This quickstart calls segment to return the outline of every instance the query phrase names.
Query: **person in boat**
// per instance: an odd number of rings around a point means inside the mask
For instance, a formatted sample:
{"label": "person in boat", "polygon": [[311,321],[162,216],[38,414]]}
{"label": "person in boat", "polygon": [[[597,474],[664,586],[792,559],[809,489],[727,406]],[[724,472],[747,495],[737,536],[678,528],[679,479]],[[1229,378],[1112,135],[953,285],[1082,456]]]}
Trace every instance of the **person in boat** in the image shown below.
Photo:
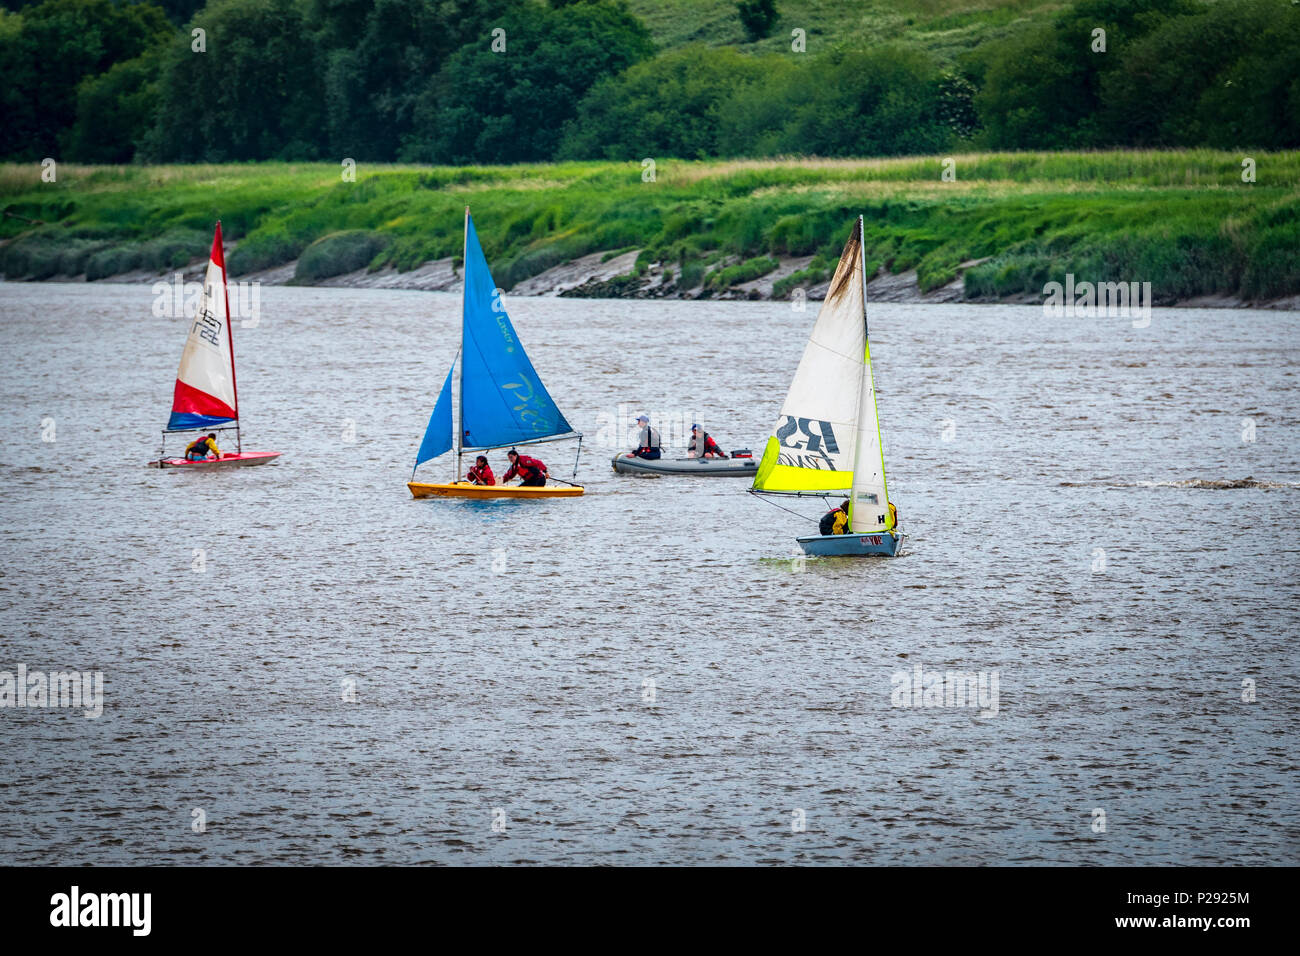
{"label": "person in boat", "polygon": [[846,498],[841,504],[824,515],[821,519],[819,525],[819,530],[822,535],[840,535],[849,533],[849,513],[850,501]]}
{"label": "person in boat", "polygon": [[701,429],[700,424],[692,424],[692,435],[687,454],[688,458],[700,457],[705,458],[727,458],[726,454],[711,435]]}
{"label": "person in boat", "polygon": [[486,456],[480,454],[476,459],[474,466],[469,469],[465,478],[472,484],[479,485],[492,486],[496,484],[495,477],[488,463]]}
{"label": "person in boat", "polygon": [[507,454],[511,466],[501,479],[503,484],[517,476],[521,478],[521,487],[540,487],[545,486],[548,475],[547,467],[541,460],[520,454],[513,447]]}
{"label": "person in boat", "polygon": [[657,429],[651,428],[648,416],[642,415],[637,418],[637,424],[641,426],[637,441],[637,447],[626,455],[626,457],[637,457],[649,460],[655,460],[661,457],[660,435]]}
{"label": "person in boat", "polygon": [[206,461],[210,453],[214,459],[220,459],[222,455],[216,443],[216,433],[211,433],[200,437],[186,447],[185,454],[186,461]]}

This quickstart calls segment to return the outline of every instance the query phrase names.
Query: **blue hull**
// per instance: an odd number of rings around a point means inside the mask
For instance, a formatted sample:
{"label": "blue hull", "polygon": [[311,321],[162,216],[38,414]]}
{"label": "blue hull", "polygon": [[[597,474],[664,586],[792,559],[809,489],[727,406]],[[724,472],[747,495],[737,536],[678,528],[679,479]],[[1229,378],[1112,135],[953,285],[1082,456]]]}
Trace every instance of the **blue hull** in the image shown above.
{"label": "blue hull", "polygon": [[903,535],[887,532],[840,535],[815,535],[799,537],[797,541],[806,554],[821,556],[895,556],[901,544]]}

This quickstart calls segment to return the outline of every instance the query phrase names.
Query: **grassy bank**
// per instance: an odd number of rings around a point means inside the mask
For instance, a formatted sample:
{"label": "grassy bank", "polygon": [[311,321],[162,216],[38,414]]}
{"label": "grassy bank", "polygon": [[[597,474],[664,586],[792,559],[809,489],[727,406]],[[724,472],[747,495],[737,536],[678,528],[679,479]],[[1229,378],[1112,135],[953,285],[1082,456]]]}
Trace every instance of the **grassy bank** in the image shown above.
{"label": "grassy bank", "polygon": [[[1256,153],[1256,183],[1243,183],[1239,154],[1199,151],[957,155],[954,182],[941,181],[942,157],[827,161],[657,162],[654,182],[644,182],[641,163],[578,163],[508,167],[359,167],[356,183],[342,182],[337,166],[289,164],[151,167],[59,167],[57,183],[41,183],[37,166],[0,166],[0,266],[7,278],[106,277],[138,269],[167,270],[205,253],[213,220],[220,217],[236,246],[229,259],[232,274],[244,274],[299,260],[300,281],[316,281],[360,267],[411,269],[426,261],[461,255],[463,206],[471,204],[494,275],[504,288],[583,254],[641,249],[637,270],[656,262],[671,265],[679,288],[722,289],[792,256],[816,256],[797,280],[778,283],[777,295],[817,282],[834,259],[855,215],[865,215],[869,261],[896,273],[915,268],[923,292],[963,275],[966,297],[986,299],[1038,293],[1045,282],[1069,272],[1092,281],[1150,281],[1158,302],[1221,294],[1256,302],[1300,293],[1300,154]],[[961,273],[960,263],[987,260]]]}

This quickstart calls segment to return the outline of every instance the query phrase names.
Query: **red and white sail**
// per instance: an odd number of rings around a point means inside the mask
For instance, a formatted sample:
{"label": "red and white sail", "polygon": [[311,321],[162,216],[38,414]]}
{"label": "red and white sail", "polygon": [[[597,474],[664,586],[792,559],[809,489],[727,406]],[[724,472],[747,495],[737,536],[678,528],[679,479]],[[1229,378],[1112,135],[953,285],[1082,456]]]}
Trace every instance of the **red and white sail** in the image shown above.
{"label": "red and white sail", "polygon": [[167,427],[169,431],[192,430],[227,424],[238,420],[238,411],[232,337],[221,226],[218,221],[197,312],[191,323],[177,374],[171,415]]}

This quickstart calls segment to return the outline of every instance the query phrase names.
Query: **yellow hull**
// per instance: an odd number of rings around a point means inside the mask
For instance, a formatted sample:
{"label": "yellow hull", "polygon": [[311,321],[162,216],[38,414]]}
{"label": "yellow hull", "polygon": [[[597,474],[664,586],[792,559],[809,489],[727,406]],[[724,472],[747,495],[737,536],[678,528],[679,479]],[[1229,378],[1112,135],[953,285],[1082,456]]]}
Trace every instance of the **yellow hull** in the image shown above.
{"label": "yellow hull", "polygon": [[512,485],[498,485],[492,486],[476,485],[466,482],[444,483],[430,483],[408,482],[408,486],[414,498],[448,497],[474,499],[517,498],[552,498],[581,496],[585,490],[582,486],[559,486],[527,487]]}

